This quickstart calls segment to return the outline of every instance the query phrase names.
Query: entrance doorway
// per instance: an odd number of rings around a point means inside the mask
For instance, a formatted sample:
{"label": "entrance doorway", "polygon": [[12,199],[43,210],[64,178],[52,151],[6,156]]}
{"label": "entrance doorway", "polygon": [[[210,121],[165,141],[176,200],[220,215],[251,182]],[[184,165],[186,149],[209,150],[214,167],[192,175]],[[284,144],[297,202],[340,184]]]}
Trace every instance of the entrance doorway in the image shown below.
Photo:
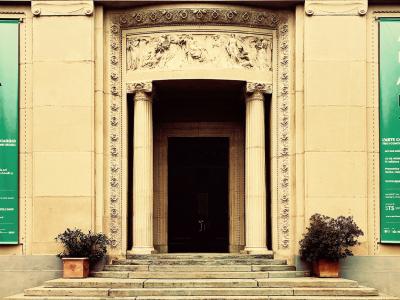
{"label": "entrance doorway", "polygon": [[169,137],[168,142],[168,246],[169,252],[229,252],[229,138],[219,137]]}

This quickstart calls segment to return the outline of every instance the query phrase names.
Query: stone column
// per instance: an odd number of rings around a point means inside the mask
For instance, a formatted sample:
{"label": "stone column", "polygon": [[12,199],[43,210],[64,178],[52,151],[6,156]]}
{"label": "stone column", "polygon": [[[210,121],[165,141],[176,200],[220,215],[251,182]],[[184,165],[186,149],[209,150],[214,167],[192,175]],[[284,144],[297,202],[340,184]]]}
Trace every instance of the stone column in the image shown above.
{"label": "stone column", "polygon": [[263,93],[267,92],[265,84],[251,83],[247,83],[246,106],[246,124],[245,159],[245,227],[246,243],[245,252],[252,254],[268,254],[272,253],[267,249],[266,240],[266,185],[265,162],[265,144],[264,97]]}
{"label": "stone column", "polygon": [[151,95],[152,87],[151,83],[136,83],[128,86],[130,91],[134,92],[134,141],[133,190],[133,246],[130,253],[135,254],[150,254],[154,252],[153,241],[153,131],[152,108],[152,97]]}

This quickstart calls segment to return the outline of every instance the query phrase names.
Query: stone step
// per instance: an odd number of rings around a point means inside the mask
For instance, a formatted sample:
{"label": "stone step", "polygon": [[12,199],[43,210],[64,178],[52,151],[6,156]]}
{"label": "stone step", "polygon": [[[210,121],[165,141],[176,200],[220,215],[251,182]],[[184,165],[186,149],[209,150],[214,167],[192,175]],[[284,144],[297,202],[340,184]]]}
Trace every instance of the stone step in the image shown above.
{"label": "stone step", "polygon": [[127,259],[143,259],[147,260],[152,259],[152,260],[171,259],[273,259],[273,254],[259,254],[255,255],[247,254],[240,254],[218,253],[166,253],[164,254],[138,255],[127,254]]}
{"label": "stone step", "polygon": [[[141,278],[150,279],[148,278],[159,279],[165,278],[186,279],[192,278],[195,279],[208,278],[212,279],[213,278],[217,279],[219,278],[223,279],[234,278],[268,278],[268,272],[129,272],[128,276],[124,278]],[[96,277],[106,277],[107,273],[105,276],[99,276],[95,273],[92,275],[96,275]],[[116,278],[121,278],[120,276]]]}
{"label": "stone step", "polygon": [[26,290],[25,293],[26,296],[40,296],[45,297],[60,296],[78,297],[125,297],[148,296],[156,297],[163,296],[168,296],[172,297],[177,296],[308,296],[377,296],[379,295],[376,289],[363,287],[351,288],[312,288],[308,287],[280,288],[244,287],[232,288],[209,288],[205,287],[189,288],[162,288],[158,287],[152,288],[53,288],[39,287]]}
{"label": "stone step", "polygon": [[147,265],[140,268],[135,267],[137,266],[125,265],[108,265],[103,269],[106,271],[144,271],[167,272],[216,272],[220,271],[229,272],[233,272],[270,271],[293,271],[296,269],[294,266],[282,265]]}
{"label": "stone step", "polygon": [[236,264],[243,265],[287,265],[287,260],[269,259],[251,259],[243,258],[241,259],[129,259],[117,260],[113,261],[112,265],[238,265]]}
{"label": "stone step", "polygon": [[[91,278],[79,279],[56,279],[45,282],[43,286],[47,288],[135,288],[148,287],[149,282],[154,282],[154,280],[140,279],[130,279],[108,278],[97,278],[89,277]],[[328,278],[323,278],[303,277],[301,278],[268,278],[252,279],[257,282],[257,287],[268,287],[272,288],[281,287],[302,287],[325,288],[329,287],[342,288],[358,287],[358,283],[352,280]],[[199,281],[199,279],[191,279],[191,281]],[[235,282],[230,279],[224,279],[231,282]],[[165,283],[170,281],[164,280]],[[176,281],[178,280],[174,279],[172,280]],[[181,280],[180,282],[185,282]]]}
{"label": "stone step", "polygon": [[25,296],[24,294],[19,294],[5,299],[22,300],[68,300],[72,299],[77,300],[102,300],[106,299],[119,300],[399,300],[399,298],[385,295],[382,294],[378,296],[309,296],[236,296],[149,296],[127,297],[115,297],[111,298],[97,297],[82,297],[76,296],[72,297],[64,296],[48,296],[44,297],[38,296]]}
{"label": "stone step", "polygon": [[250,259],[249,258],[221,259],[215,259],[207,258],[197,259],[156,259],[152,259],[125,259],[117,260],[113,261],[113,265],[232,265],[236,264],[241,265],[286,265],[287,261],[283,259],[258,259],[254,258]]}
{"label": "stone step", "polygon": [[342,296],[374,296],[378,295],[376,289],[368,288],[184,288],[186,289],[178,288],[146,288],[144,289],[112,289],[109,291],[109,295],[114,297],[141,296],[272,296],[270,295],[279,296],[329,296],[327,295],[335,296],[339,295]]}
{"label": "stone step", "polygon": [[[222,278],[218,276],[222,276],[224,278],[286,278],[307,277],[310,276],[309,271],[275,271],[261,272],[253,271],[255,272],[246,271],[242,272],[238,271],[226,271],[218,269],[219,270],[200,270],[195,272],[179,270],[177,271],[171,270],[167,270],[150,272],[140,272],[118,271],[109,271],[93,272],[91,275],[98,278],[157,278],[152,274],[158,274],[163,273],[164,278],[197,278],[195,274],[200,274],[199,277],[204,276],[207,278]],[[141,277],[141,273],[146,274]],[[249,275],[245,275],[246,272]]]}
{"label": "stone step", "polygon": [[219,269],[220,267],[224,269],[224,271],[232,270],[233,271],[237,270],[248,271],[294,271],[296,267],[287,265],[145,265],[140,265],[138,269],[137,265],[107,265],[104,267],[104,271],[150,271],[173,270],[183,271],[187,270],[195,272],[203,269]]}

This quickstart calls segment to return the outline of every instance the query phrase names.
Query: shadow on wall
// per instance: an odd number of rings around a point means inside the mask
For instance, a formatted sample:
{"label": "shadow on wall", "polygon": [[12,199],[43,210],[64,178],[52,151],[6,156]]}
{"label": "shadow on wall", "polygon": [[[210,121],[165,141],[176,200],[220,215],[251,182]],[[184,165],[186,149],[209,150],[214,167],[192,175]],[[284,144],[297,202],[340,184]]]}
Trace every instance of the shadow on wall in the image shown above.
{"label": "shadow on wall", "polygon": [[40,285],[45,281],[61,277],[62,275],[62,267],[61,260],[54,255],[23,256],[10,256],[0,256],[0,300],[7,296],[10,296],[24,291],[24,289]]}
{"label": "shadow on wall", "polygon": [[[360,285],[377,288],[382,293],[394,296],[400,296],[399,281],[400,283],[400,256],[355,256],[351,257],[348,257],[340,262],[340,276],[343,278],[350,279],[358,281]],[[304,270],[308,268],[300,259],[300,257],[296,256],[296,267],[300,270]]]}

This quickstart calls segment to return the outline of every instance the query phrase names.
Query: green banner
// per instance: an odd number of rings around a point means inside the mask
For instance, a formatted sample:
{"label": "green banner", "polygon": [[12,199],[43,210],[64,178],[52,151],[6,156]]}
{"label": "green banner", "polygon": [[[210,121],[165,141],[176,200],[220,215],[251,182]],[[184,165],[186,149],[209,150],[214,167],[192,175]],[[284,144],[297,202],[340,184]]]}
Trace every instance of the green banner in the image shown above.
{"label": "green banner", "polygon": [[380,217],[380,221],[381,243],[400,243],[400,19],[396,18],[381,18],[380,21],[380,96]]}
{"label": "green banner", "polygon": [[0,244],[18,244],[19,224],[18,202],[19,198],[18,187],[18,178],[19,174],[18,155],[19,150],[18,131],[19,126],[18,113],[19,65],[19,20],[0,20]]}

